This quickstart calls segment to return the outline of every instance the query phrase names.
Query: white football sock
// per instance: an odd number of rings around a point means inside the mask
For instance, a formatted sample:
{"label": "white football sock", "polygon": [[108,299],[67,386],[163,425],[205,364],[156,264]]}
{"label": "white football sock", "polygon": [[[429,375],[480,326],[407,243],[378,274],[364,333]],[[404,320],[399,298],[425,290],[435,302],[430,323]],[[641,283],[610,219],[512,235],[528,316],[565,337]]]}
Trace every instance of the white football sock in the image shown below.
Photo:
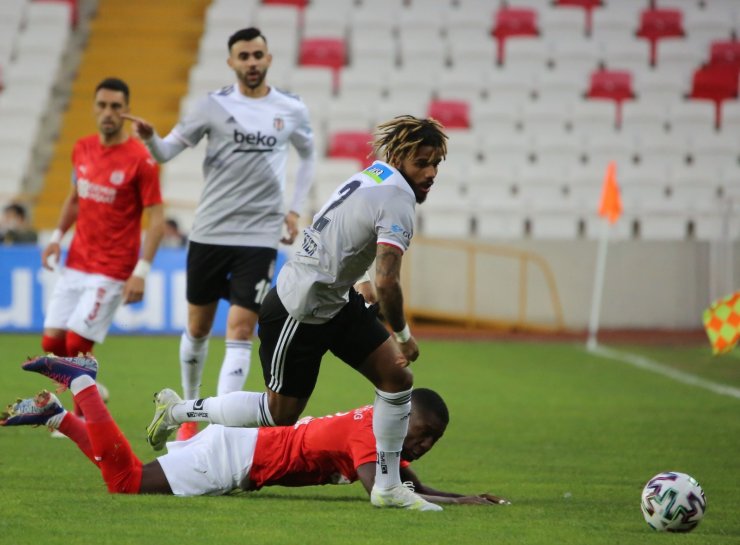
{"label": "white football sock", "polygon": [[69,387],[70,390],[73,395],[77,395],[83,390],[91,386],[96,384],[95,380],[88,375],[81,375],[71,380]]}
{"label": "white football sock", "polygon": [[250,370],[252,341],[228,340],[227,338],[225,355],[221,368],[218,382],[217,395],[221,395],[242,390]]}
{"label": "white football sock", "polygon": [[182,423],[188,421],[202,421],[232,427],[248,427],[271,426],[275,425],[270,413],[266,393],[246,392],[238,391],[215,397],[187,401],[173,406],[171,416],[176,423]]}
{"label": "white football sock", "polygon": [[377,452],[375,486],[384,490],[401,484],[400,475],[400,456],[404,439],[408,430],[408,421],[411,405],[411,389],[402,392],[394,393],[383,392],[376,389],[376,395],[373,413],[373,430],[376,440],[376,446]]}
{"label": "white football sock", "polygon": [[181,378],[183,389],[183,396],[187,399],[195,399],[199,397],[204,364],[207,358],[209,337],[197,338],[191,337],[187,330],[181,335],[180,352]]}
{"label": "white football sock", "polygon": [[60,413],[49,418],[46,423],[46,426],[51,429],[57,430],[61,422],[67,413],[66,409]]}

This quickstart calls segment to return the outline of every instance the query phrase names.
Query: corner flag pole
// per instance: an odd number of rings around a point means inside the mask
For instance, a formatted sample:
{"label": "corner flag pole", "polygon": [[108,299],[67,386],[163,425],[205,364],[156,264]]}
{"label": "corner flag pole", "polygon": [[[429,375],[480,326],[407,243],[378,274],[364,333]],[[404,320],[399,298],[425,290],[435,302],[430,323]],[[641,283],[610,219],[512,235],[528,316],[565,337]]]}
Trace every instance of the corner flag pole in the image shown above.
{"label": "corner flag pole", "polygon": [[597,255],[591,311],[589,322],[587,348],[591,350],[597,347],[597,337],[605,274],[610,225],[616,222],[621,214],[622,208],[618,185],[616,179],[616,163],[612,161],[608,164],[603,185],[600,204],[598,212],[604,219],[602,226]]}

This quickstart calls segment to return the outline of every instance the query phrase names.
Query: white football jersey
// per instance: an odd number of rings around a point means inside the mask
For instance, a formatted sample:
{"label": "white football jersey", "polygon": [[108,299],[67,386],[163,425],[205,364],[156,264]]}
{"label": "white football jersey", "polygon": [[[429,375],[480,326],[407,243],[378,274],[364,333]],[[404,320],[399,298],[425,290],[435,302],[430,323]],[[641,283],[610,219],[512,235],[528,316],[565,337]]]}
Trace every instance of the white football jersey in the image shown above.
{"label": "white football jersey", "polygon": [[299,98],[272,87],[266,97],[250,98],[242,95],[235,84],[211,93],[197,102],[192,111],[182,118],[171,134],[188,146],[193,147],[206,135],[208,142],[203,167],[205,185],[198,205],[190,239],[200,243],[247,246],[277,247],[285,214],[283,192],[285,185],[288,144],[292,144],[304,159],[313,154],[313,135],[306,106]]}
{"label": "white football jersey", "polygon": [[376,244],[391,244],[405,252],[413,235],[414,229],[416,199],[412,189],[399,171],[386,163],[377,160],[365,170],[354,175],[338,187],[329,200],[315,216],[312,225],[304,230],[301,247],[292,260],[285,264],[278,275],[277,292],[288,313],[296,320],[306,323],[323,323],[335,316],[348,301],[349,288],[361,278],[376,258]]}

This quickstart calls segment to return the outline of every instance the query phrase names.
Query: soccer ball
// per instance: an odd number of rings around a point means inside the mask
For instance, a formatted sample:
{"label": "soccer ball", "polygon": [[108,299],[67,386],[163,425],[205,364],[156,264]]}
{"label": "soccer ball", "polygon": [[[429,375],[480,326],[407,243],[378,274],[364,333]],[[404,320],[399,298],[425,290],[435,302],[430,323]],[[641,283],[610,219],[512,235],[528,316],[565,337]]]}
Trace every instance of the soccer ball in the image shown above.
{"label": "soccer ball", "polygon": [[645,520],[650,527],[657,531],[680,532],[688,532],[693,530],[703,518],[707,505],[704,492],[698,482],[692,477],[684,473],[676,472],[664,472],[653,477],[645,486],[642,492],[641,507]]}

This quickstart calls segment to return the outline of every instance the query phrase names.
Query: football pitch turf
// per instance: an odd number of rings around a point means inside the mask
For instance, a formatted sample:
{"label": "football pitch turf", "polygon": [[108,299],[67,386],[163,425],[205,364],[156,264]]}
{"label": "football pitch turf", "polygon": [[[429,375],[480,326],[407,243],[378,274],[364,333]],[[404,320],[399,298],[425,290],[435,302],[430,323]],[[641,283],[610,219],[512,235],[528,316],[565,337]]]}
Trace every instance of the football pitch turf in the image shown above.
{"label": "football pitch turf", "polygon": [[[446,434],[429,454],[413,466],[422,481],[441,489],[467,493],[491,492],[511,499],[511,506],[447,506],[441,514],[372,509],[361,485],[290,488],[275,487],[236,496],[187,498],[109,495],[97,469],[66,439],[52,439],[44,429],[0,428],[0,543],[5,544],[248,544],[498,544],[740,544],[740,400],[586,352],[582,346],[568,343],[456,342],[421,339],[422,358],[413,365],[416,385],[435,389],[446,399],[452,418]],[[144,463],[155,458],[143,434],[153,412],[152,394],[166,385],[180,390],[177,337],[116,337],[95,349],[100,363],[99,379],[111,390],[110,410]],[[657,534],[645,524],[639,506],[642,487],[651,476],[670,469],[691,474],[703,485],[708,505],[705,519],[692,534]],[[740,358],[735,354],[713,360],[707,347],[619,346],[623,350],[720,384],[740,388]],[[372,403],[372,388],[362,377],[333,358],[326,357],[315,393],[305,413],[317,416]],[[24,358],[39,354],[39,337],[29,335],[2,335],[1,404],[52,386],[48,379],[19,369]],[[222,339],[212,339],[202,393],[214,392],[223,349]],[[255,349],[248,387],[263,389]],[[71,407],[69,392],[60,399]]]}

